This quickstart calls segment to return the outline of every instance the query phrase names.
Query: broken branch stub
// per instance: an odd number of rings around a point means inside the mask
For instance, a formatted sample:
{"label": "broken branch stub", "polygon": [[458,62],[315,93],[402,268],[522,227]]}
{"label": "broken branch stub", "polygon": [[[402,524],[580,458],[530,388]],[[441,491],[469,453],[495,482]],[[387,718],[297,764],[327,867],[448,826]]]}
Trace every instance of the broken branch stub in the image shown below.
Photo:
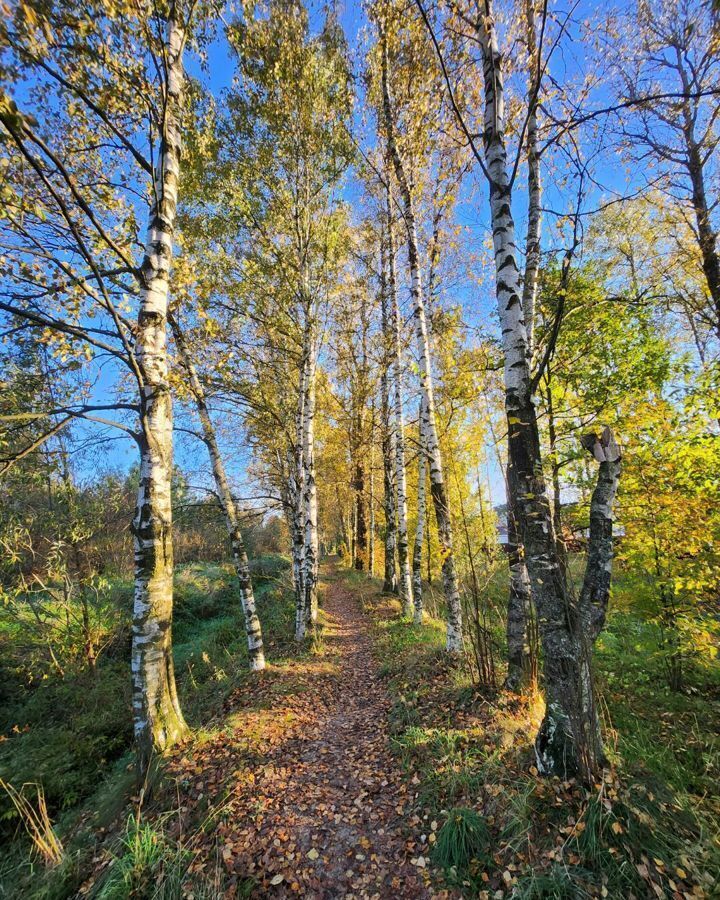
{"label": "broken branch stub", "polygon": [[609,426],[605,426],[600,435],[594,432],[589,432],[581,436],[580,441],[582,446],[599,462],[615,462],[621,459],[621,449],[615,438],[613,431]]}

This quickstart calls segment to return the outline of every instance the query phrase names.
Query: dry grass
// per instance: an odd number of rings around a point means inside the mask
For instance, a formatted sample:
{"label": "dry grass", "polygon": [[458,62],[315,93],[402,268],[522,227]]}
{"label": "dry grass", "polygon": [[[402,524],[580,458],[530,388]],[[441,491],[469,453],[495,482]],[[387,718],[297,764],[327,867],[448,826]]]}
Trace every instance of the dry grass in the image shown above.
{"label": "dry grass", "polygon": [[[49,817],[42,786],[35,783],[24,783],[19,791],[12,785],[0,779],[0,787],[7,793],[16,809],[26,831],[39,855],[47,866],[58,866],[63,858],[63,846],[56,834]],[[34,789],[36,794],[34,802],[26,796],[26,789]]]}

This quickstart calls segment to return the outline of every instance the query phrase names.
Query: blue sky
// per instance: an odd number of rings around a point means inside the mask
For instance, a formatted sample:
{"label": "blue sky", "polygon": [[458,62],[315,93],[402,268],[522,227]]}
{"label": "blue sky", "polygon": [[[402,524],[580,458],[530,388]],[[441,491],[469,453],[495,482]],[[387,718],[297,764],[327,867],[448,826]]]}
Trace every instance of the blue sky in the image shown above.
{"label": "blue sky", "polygon": [[[455,220],[462,228],[458,257],[471,261],[460,267],[458,276],[444,292],[444,303],[452,305],[459,304],[469,325],[491,332],[495,330],[494,286],[486,244],[490,235],[487,208],[487,186],[477,168],[465,181],[455,214]],[[231,84],[234,71],[234,59],[224,36],[221,32],[209,49],[207,66],[202,69],[192,56],[186,61],[189,73],[203,82],[217,96]],[[178,434],[176,442],[178,464],[191,473],[191,482],[208,484],[207,465],[204,446],[189,437]],[[359,35],[367,23],[361,4],[340,3],[337,10],[350,47],[354,67],[358,70],[362,63]],[[575,41],[553,59],[553,74],[562,80],[575,78],[584,69],[586,48],[582,41]],[[624,191],[628,177],[618,165],[604,160],[595,173],[601,186],[595,186],[587,204],[594,206],[602,194],[610,189]],[[242,484],[244,471],[250,459],[240,434],[226,435],[225,445],[235,480]],[[103,452],[107,465],[124,469],[135,463],[137,452],[131,441],[120,440],[108,445]],[[494,452],[489,450],[492,497],[499,503],[504,499],[504,487]],[[523,209],[526,201],[521,173],[514,198],[519,244],[524,226]],[[344,187],[344,199],[356,208],[363,188],[351,172]],[[548,207],[563,210],[567,198],[549,182],[545,182],[545,201]],[[361,143],[367,139],[367,130],[362,124],[364,114],[362,89],[359,84],[355,116],[356,132]],[[578,23],[594,13],[595,6],[584,1],[572,7]],[[317,6],[312,9],[311,20],[317,28],[321,24],[322,8]],[[110,389],[112,378],[109,373],[101,379],[98,387],[102,391]],[[555,228],[552,215],[547,215],[546,222],[550,233],[562,238]],[[593,105],[603,105],[606,99],[600,94],[592,98]],[[559,16],[564,16],[568,8],[557,6],[554,11]],[[239,491],[249,493],[251,489],[246,485]],[[407,288],[403,298],[407,307]]]}

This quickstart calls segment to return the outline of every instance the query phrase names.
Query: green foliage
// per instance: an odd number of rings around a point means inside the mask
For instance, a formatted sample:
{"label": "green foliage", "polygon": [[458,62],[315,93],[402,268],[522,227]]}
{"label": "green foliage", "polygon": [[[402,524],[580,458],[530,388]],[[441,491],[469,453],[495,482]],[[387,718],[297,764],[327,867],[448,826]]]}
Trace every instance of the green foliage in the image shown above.
{"label": "green foliage", "polygon": [[[531,744],[538,713],[522,700],[468,698],[458,670],[444,668],[437,650],[443,635],[430,626],[417,631],[397,619],[376,621],[377,651],[392,699],[392,745],[401,758],[422,807],[433,813],[462,804],[493,823],[492,859],[484,870],[492,884],[498,870],[510,880],[513,897],[546,898],[586,898],[605,886],[609,897],[646,896],[650,883],[666,887],[670,878],[680,882],[676,867],[708,886],[719,873],[720,850],[714,825],[720,754],[716,673],[696,671],[684,692],[672,692],[663,680],[662,661],[652,654],[658,640],[656,627],[642,616],[643,597],[652,596],[653,582],[619,570],[608,625],[598,641],[596,668],[603,708],[615,729],[607,739],[619,774],[598,793],[533,777]],[[482,891],[475,868],[463,877]],[[502,602],[504,590],[491,585],[494,602]],[[583,567],[572,557],[569,565],[575,577]],[[557,834],[564,834],[562,853],[557,857]]]}
{"label": "green foliage", "polygon": [[[71,808],[89,796],[112,764],[127,752],[132,742],[130,709],[129,646],[126,618],[117,623],[113,615],[105,624],[120,629],[113,642],[114,649],[102,656],[94,673],[84,671],[62,678],[52,673],[28,689],[25,668],[0,667],[0,686],[5,698],[0,726],[7,739],[0,743],[0,775],[13,785],[36,781],[42,783],[51,813]],[[177,570],[175,583],[174,656],[181,700],[190,720],[197,725],[213,716],[230,690],[245,676],[246,638],[232,566],[191,565]],[[292,646],[292,601],[282,587],[272,591],[267,584],[257,590],[260,615],[271,634],[270,643]],[[129,585],[118,582],[107,585],[112,604],[129,614],[131,591]],[[0,810],[8,829],[14,828],[12,810],[3,798]],[[0,640],[11,642],[18,637],[5,626],[0,633]]]}
{"label": "green foliage", "polygon": [[107,875],[93,894],[98,900],[124,900],[131,897],[140,900],[179,900],[183,895],[183,883],[191,856],[187,851],[170,843],[159,827],[141,821],[140,816],[128,818],[125,835],[121,838],[121,851],[112,864]]}
{"label": "green foliage", "polygon": [[250,569],[253,580],[276,581],[289,571],[290,566],[290,562],[286,557],[279,554],[270,553],[254,558],[250,562]]}
{"label": "green foliage", "polygon": [[515,900],[582,900],[591,896],[584,888],[578,877],[587,874],[560,864],[554,864],[550,871],[546,873],[531,873],[519,879],[513,890],[511,897]]}
{"label": "green foliage", "polygon": [[436,863],[444,868],[454,868],[458,873],[468,868],[473,860],[483,865],[489,863],[492,844],[491,834],[485,819],[474,810],[467,808],[457,808],[450,811],[447,819],[439,831],[433,851],[433,858]]}
{"label": "green foliage", "polygon": [[[15,785],[35,781],[42,782],[50,809],[54,811],[71,807],[87,796],[108,766],[126,751],[132,739],[132,730],[127,711],[130,703],[130,687],[126,664],[113,663],[100,667],[96,678],[86,675],[76,680],[47,680],[29,693],[25,703],[18,703],[4,710],[4,731],[10,735],[0,746],[0,771],[4,779]],[[6,813],[4,801],[1,810]]]}

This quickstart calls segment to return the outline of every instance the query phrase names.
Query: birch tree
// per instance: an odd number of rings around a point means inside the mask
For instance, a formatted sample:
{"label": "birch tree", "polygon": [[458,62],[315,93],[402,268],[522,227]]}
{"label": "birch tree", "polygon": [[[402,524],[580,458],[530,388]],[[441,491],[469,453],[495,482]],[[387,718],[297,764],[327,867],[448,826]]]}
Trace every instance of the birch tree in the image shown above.
{"label": "birch tree", "polygon": [[720,198],[717,191],[719,131],[717,86],[720,79],[720,59],[717,53],[716,15],[708,5],[687,0],[640,0],[610,20],[602,49],[610,48],[611,68],[616,80],[617,128],[626,153],[643,171],[647,180],[664,194],[667,202],[675,206],[690,227],[705,283],[705,300],[692,313],[699,323],[710,326],[720,340],[720,254],[718,248],[718,205]]}
{"label": "birch tree", "polygon": [[[5,91],[0,98],[0,121],[8,138],[10,166],[33,174],[10,183],[2,225],[17,249],[17,267],[4,275],[11,282],[19,275],[23,288],[11,290],[1,309],[26,320],[59,356],[110,360],[119,377],[125,369],[137,391],[137,402],[87,402],[41,413],[46,418],[64,414],[66,422],[79,417],[121,430],[138,442],[140,453],[140,484],[133,527],[135,543],[135,590],[132,651],[133,717],[141,773],[153,755],[181,739],[187,731],[178,702],[173,669],[171,633],[173,595],[170,480],[172,471],[172,405],[167,376],[166,317],[180,174],[184,79],[183,56],[189,33],[191,8],[174,3],[163,13],[124,9],[110,13],[102,6],[27,13],[24,5],[3,32],[6,62],[46,87],[30,94],[31,113],[22,112]],[[136,211],[148,219],[141,264],[134,257]],[[125,185],[139,177],[151,183],[146,207]],[[138,430],[105,412],[136,414]],[[36,214],[30,221],[19,213],[32,195]],[[118,38],[109,52],[103,36],[111,30]],[[147,99],[147,110],[137,109],[138,92]],[[138,314],[134,324],[127,316],[134,304]]]}
{"label": "birch tree", "polygon": [[480,50],[484,96],[481,154],[456,99],[443,55],[431,22],[421,0],[415,0],[437,51],[457,122],[489,184],[489,208],[493,234],[496,292],[504,356],[505,407],[509,439],[509,462],[515,482],[519,521],[543,649],[546,710],[534,747],[539,771],[553,774],[580,773],[586,776],[598,770],[604,760],[588,656],[589,648],[582,630],[582,615],[572,601],[563,566],[558,557],[551,511],[547,496],[528,351],[528,332],[524,316],[512,204],[514,169],[508,164],[502,54],[499,48],[492,4],[486,0],[482,16],[461,15],[461,27],[467,27]]}
{"label": "birch tree", "polygon": [[265,669],[265,662],[261,627],[256,608],[247,554],[241,530],[237,507],[230,487],[207,402],[205,392],[192,359],[192,354],[185,336],[175,315],[169,314],[168,318],[181,364],[187,376],[188,384],[202,428],[202,437],[209,454],[217,495],[225,520],[230,542],[232,555],[238,582],[247,638],[249,667],[253,672]]}
{"label": "birch tree", "polygon": [[428,458],[430,483],[443,559],[442,566],[444,594],[447,606],[447,650],[451,653],[459,653],[462,647],[462,621],[460,597],[453,553],[452,528],[436,422],[431,359],[424,298],[421,280],[417,219],[412,188],[398,144],[396,119],[393,107],[388,39],[385,22],[380,21],[382,114],[388,153],[397,182],[402,203],[402,211],[406,232],[417,347],[420,364],[420,376],[424,415],[420,423],[422,439]]}
{"label": "birch tree", "polygon": [[[425,536],[427,469],[427,455],[424,447],[421,439],[418,450],[418,473],[417,514],[413,550],[412,575],[413,595],[416,623],[422,623],[423,607],[422,564],[423,554],[423,544]],[[424,407],[424,397],[420,400],[419,413],[419,423],[427,417]]]}
{"label": "birch tree", "polygon": [[382,352],[380,364],[381,420],[382,433],[381,446],[383,462],[384,508],[385,521],[384,544],[385,554],[383,592],[396,594],[398,587],[396,561],[396,541],[397,531],[396,508],[395,463],[396,458],[395,437],[395,429],[393,429],[390,391],[392,363],[396,346],[394,328],[389,327],[393,312],[389,309],[390,299],[388,289],[385,233],[384,229],[380,239],[381,255],[379,278],[379,287],[381,314],[381,340]]}
{"label": "birch tree", "polygon": [[393,357],[393,379],[395,474],[397,526],[397,544],[399,575],[399,591],[404,615],[411,616],[413,612],[413,605],[408,546],[406,466],[405,461],[405,427],[403,401],[403,374],[401,325],[397,281],[394,215],[391,186],[389,179],[386,190],[387,210],[387,274],[386,279],[390,300],[392,325]]}
{"label": "birch tree", "polygon": [[273,0],[248,8],[242,20],[232,23],[228,37],[238,53],[240,84],[229,96],[229,114],[221,127],[223,180],[222,198],[235,213],[251,245],[239,248],[245,269],[238,275],[249,291],[251,315],[260,328],[281,329],[285,338],[274,349],[292,359],[295,367],[291,382],[295,395],[293,453],[292,482],[283,493],[293,505],[295,561],[298,608],[297,636],[301,639],[307,622],[313,623],[317,616],[318,524],[315,443],[316,386],[321,340],[341,254],[338,236],[343,219],[335,193],[352,154],[346,124],[351,98],[344,40],[332,13],[327,16],[319,33],[311,35],[308,10],[296,0]]}

